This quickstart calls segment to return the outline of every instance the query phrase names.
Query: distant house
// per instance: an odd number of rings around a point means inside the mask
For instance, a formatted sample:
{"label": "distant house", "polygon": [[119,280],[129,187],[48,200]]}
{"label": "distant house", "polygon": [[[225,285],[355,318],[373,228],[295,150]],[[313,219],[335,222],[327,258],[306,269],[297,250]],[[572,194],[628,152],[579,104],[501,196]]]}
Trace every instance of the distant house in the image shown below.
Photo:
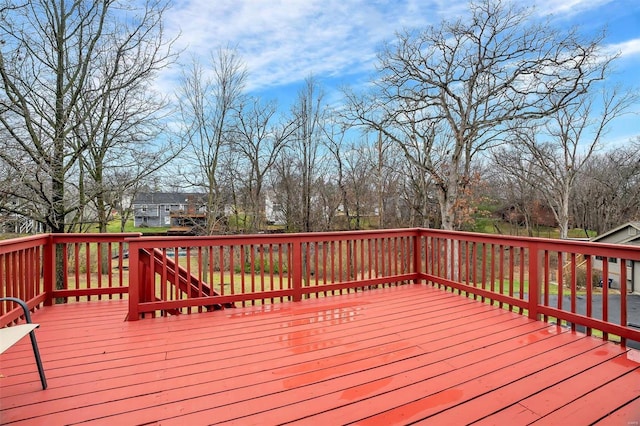
{"label": "distant house", "polygon": [[[615,258],[608,258],[608,267],[609,275],[612,280],[611,288],[620,288],[620,275],[621,267],[626,267],[627,287],[628,291],[633,292],[640,292],[640,262],[631,260],[627,260],[624,266],[620,264],[619,259]],[[640,246],[640,222],[629,222],[592,239],[594,242]],[[594,269],[602,270],[604,259],[601,257],[597,257],[594,261]]]}
{"label": "distant house", "polygon": [[172,217],[183,217],[187,214],[200,216],[206,214],[205,201],[205,195],[197,193],[171,193],[156,192],[152,193],[139,193],[133,201],[134,221],[134,227],[168,227],[172,226]]}
{"label": "distant house", "polygon": [[45,228],[43,224],[31,218],[15,213],[4,213],[0,213],[0,233],[30,234],[45,233]]}
{"label": "distant house", "polygon": [[265,204],[265,218],[268,224],[273,225],[286,225],[286,220],[281,203],[279,201],[275,195],[272,191],[266,191]]}

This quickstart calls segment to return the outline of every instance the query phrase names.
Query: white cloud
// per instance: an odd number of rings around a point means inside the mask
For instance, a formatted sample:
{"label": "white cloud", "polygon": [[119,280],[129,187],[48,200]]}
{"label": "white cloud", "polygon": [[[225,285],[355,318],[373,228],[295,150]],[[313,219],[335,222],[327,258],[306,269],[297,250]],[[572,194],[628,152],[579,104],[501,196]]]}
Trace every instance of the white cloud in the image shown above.
{"label": "white cloud", "polygon": [[434,5],[419,7],[424,2],[383,0],[374,1],[360,0],[284,0],[274,1],[252,0],[227,0],[212,2],[208,0],[178,1],[168,17],[167,27],[170,33],[182,33],[177,45],[187,52],[205,58],[219,47],[228,45],[236,46],[249,71],[248,89],[256,89],[270,87],[301,81],[310,74],[326,76],[358,74],[364,70],[371,70],[377,49],[383,41],[393,38],[394,32],[404,27],[424,26],[431,17],[435,23],[441,17],[423,12],[426,7],[432,10]]}
{"label": "white cloud", "polygon": [[[210,59],[209,55],[220,47],[235,46],[248,69],[248,90],[254,90],[274,88],[300,82],[312,74],[321,78],[333,76],[348,82],[355,76],[362,82],[373,69],[377,52],[384,41],[393,39],[395,32],[405,28],[422,28],[430,24],[436,24],[443,19],[458,19],[468,12],[468,0],[201,0],[177,0],[167,15],[167,30],[169,34],[181,34],[176,46],[186,51],[180,62],[188,62],[190,54],[199,57],[205,62]],[[599,8],[606,9],[613,0],[536,0],[538,14],[554,14],[555,18],[571,20],[581,13]],[[161,75],[158,83],[162,91],[170,93],[179,73],[178,67],[174,67]],[[640,47],[640,39],[635,39],[609,46],[614,51],[620,51],[624,55],[637,55]]]}
{"label": "white cloud", "polygon": [[597,9],[613,1],[614,0],[545,0],[541,1],[538,1],[536,6],[538,11],[543,15],[551,14],[556,16],[563,15],[567,17],[572,17],[581,13],[588,12],[586,11]]}
{"label": "white cloud", "polygon": [[606,50],[612,53],[619,53],[621,57],[629,57],[637,55],[640,55],[640,38],[637,38],[614,44],[611,44],[606,47]]}

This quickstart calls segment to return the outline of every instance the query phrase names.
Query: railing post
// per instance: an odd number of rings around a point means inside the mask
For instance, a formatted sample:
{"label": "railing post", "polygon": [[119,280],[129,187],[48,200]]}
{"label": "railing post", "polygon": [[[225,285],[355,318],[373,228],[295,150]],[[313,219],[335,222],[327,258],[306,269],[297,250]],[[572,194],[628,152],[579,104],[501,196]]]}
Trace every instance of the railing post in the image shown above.
{"label": "railing post", "polygon": [[529,263],[528,267],[529,271],[528,275],[529,281],[529,285],[528,316],[530,319],[537,320],[539,319],[538,310],[540,300],[541,270],[542,268],[540,264],[541,263],[540,252],[537,243],[533,242],[529,244]]}
{"label": "railing post", "polygon": [[303,272],[302,263],[302,243],[300,239],[296,238],[296,240],[292,244],[293,253],[292,260],[293,278],[292,276],[293,284],[293,300],[294,302],[302,300],[302,276]]}
{"label": "railing post", "polygon": [[53,236],[49,233],[47,240],[47,242],[44,247],[43,260],[43,284],[46,297],[44,302],[44,306],[52,306],[53,302],[53,293],[55,277],[55,245],[53,241]]}
{"label": "railing post", "polygon": [[128,268],[129,280],[128,292],[129,308],[127,318],[128,321],[135,321],[139,320],[139,311],[138,309],[140,301],[141,270],[139,260],[139,249],[137,245],[134,241],[129,240],[129,270]]}
{"label": "railing post", "polygon": [[414,237],[413,264],[414,272],[418,277],[413,280],[414,284],[418,284],[421,282],[422,268],[421,269],[422,261],[422,230],[419,228],[417,228]]}

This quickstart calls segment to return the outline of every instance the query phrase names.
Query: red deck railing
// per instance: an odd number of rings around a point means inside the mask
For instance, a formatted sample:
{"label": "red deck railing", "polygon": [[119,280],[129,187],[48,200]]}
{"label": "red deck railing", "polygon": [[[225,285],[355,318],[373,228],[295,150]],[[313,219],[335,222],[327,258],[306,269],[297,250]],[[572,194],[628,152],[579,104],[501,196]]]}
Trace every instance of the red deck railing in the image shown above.
{"label": "red deck railing", "polygon": [[[0,297],[10,296],[19,298],[26,301],[31,310],[48,301],[46,288],[45,277],[50,277],[53,265],[46,261],[52,258],[49,251],[52,247],[50,235],[38,235],[16,239],[0,241],[0,279],[2,283],[0,287]],[[21,311],[13,305],[7,306],[3,301],[0,305],[0,326],[4,326],[19,318]]]}
{"label": "red deck railing", "polygon": [[[129,320],[151,316],[177,314],[251,304],[269,304],[364,290],[377,286],[423,283],[435,285],[545,321],[556,322],[590,334],[596,331],[605,339],[640,341],[640,331],[628,324],[639,319],[628,318],[628,292],[640,288],[640,247],[560,240],[501,236],[427,229],[399,229],[391,230],[295,234],[194,237],[142,237],[138,234],[61,234],[30,237],[0,242],[0,296],[15,296],[27,300],[31,308],[68,301],[129,298]],[[0,327],[14,321],[19,314],[0,304]],[[64,259],[62,271],[56,271],[56,252]],[[63,282],[62,289],[56,289],[56,277]],[[611,277],[617,290],[606,285]]]}
{"label": "red deck railing", "polygon": [[[0,296],[12,296],[25,300],[32,310],[41,306],[70,301],[99,300],[127,297],[129,281],[126,238],[140,237],[140,233],[123,233],[121,234],[47,234],[0,241]],[[0,328],[18,319],[20,312],[14,306],[0,303]],[[56,272],[56,259],[57,251],[63,260],[61,270]],[[56,281],[62,285],[57,289]]]}
{"label": "red deck railing", "polygon": [[[315,297],[382,285],[392,285],[418,280],[418,268],[414,263],[419,237],[415,230],[380,231],[234,236],[195,237],[186,239],[179,237],[153,237],[128,240],[131,256],[130,280],[138,284],[130,286],[129,318],[133,320],[146,315],[162,315],[170,310],[188,313],[212,306],[223,306],[233,304],[269,304],[285,300],[298,301],[305,297]],[[192,277],[190,292],[182,291],[174,284],[180,281],[182,273]]]}
{"label": "red deck railing", "polygon": [[[530,318],[559,323],[586,332],[589,336],[597,329],[605,340],[631,339],[637,342],[640,337],[640,329],[629,326],[627,302],[631,291],[640,291],[640,247],[566,240],[501,236],[434,230],[423,230],[422,234],[426,248],[424,255],[426,261],[421,277],[432,283],[446,287],[465,295],[490,301],[507,309],[527,314]],[[608,286],[609,278],[619,288],[615,290]],[[610,265],[620,265],[615,273],[611,269]],[[605,283],[600,288],[597,283]]]}

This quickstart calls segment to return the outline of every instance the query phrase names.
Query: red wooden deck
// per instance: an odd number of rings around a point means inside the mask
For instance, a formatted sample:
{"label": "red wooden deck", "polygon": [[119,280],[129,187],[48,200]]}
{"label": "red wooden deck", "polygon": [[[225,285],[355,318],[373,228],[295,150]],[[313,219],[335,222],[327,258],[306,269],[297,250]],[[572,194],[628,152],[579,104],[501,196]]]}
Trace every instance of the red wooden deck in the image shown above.
{"label": "red wooden deck", "polygon": [[42,325],[37,334],[50,388],[41,390],[28,339],[0,356],[0,424],[54,425],[83,423],[112,425],[137,424],[187,425],[221,423],[250,424],[405,424],[421,421],[430,424],[555,424],[576,425],[593,423],[631,425],[640,423],[640,353],[540,322],[431,287],[415,285],[383,289],[261,308],[257,307],[125,322],[126,304],[120,301],[80,303],[43,308],[33,318]]}

